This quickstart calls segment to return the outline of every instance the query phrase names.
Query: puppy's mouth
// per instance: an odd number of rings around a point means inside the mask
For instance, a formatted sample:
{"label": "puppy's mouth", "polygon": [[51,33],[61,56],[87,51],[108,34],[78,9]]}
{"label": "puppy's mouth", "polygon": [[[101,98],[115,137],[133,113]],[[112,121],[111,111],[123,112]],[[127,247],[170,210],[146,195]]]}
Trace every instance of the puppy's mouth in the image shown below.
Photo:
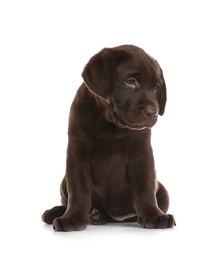
{"label": "puppy's mouth", "polygon": [[143,119],[138,122],[132,118],[127,117],[122,115],[120,116],[115,112],[111,113],[108,113],[107,119],[111,122],[118,126],[120,128],[124,129],[128,129],[132,130],[139,131],[143,130],[147,128],[151,128],[156,124],[158,116],[158,112],[154,115],[149,117],[144,117],[143,115]]}

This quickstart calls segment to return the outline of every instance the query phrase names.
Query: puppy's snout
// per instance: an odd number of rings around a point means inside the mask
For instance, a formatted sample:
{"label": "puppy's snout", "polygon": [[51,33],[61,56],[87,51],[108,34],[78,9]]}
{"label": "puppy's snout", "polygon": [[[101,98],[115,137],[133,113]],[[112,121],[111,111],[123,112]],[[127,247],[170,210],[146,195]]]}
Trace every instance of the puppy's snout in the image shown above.
{"label": "puppy's snout", "polygon": [[156,108],[152,106],[147,106],[144,110],[144,115],[148,118],[146,119],[150,119],[158,115],[158,112]]}

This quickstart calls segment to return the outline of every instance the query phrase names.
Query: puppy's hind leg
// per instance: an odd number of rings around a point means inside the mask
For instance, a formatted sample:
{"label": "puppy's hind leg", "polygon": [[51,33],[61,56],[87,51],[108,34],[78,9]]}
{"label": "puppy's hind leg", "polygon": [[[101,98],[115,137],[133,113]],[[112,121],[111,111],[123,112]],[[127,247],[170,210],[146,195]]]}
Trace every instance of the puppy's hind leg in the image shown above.
{"label": "puppy's hind leg", "polygon": [[165,213],[168,211],[169,205],[169,196],[167,191],[165,187],[159,182],[158,181],[158,186],[156,195],[157,201],[157,203],[160,209]]}
{"label": "puppy's hind leg", "polygon": [[66,208],[67,202],[67,196],[66,185],[65,176],[62,182],[60,187],[61,197],[61,201],[63,205],[60,206],[56,206],[50,209],[45,211],[42,216],[42,220],[46,223],[48,224],[52,224],[52,223],[55,218],[63,216],[64,212],[65,213],[67,206]]}

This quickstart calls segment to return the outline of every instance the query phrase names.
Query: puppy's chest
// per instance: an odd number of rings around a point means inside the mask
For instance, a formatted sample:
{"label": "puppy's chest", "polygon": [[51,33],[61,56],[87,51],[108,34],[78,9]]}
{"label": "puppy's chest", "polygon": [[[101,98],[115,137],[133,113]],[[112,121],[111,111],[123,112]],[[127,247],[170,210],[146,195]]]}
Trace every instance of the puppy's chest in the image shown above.
{"label": "puppy's chest", "polygon": [[90,164],[91,162],[91,168],[92,180],[94,185],[114,185],[117,183],[122,182],[126,182],[127,174],[126,175],[126,170],[128,158],[126,148],[124,151],[122,147],[111,145],[112,146],[108,145],[107,146],[103,145],[99,145],[96,149],[92,154]]}

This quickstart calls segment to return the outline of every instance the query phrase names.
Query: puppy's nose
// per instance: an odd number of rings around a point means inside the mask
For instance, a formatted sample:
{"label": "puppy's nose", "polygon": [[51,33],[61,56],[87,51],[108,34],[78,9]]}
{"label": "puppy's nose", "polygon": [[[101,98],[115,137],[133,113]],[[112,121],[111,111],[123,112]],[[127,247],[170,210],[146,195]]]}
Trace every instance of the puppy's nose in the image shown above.
{"label": "puppy's nose", "polygon": [[155,107],[151,106],[147,106],[144,110],[144,115],[149,119],[154,117],[158,115],[158,113]]}

